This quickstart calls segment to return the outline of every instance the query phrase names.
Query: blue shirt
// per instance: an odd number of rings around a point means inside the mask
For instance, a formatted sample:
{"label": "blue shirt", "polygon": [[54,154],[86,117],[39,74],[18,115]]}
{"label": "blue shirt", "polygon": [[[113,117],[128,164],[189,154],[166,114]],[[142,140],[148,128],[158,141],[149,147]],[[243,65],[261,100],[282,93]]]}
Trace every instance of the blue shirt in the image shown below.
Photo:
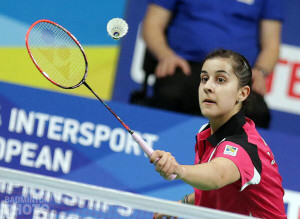
{"label": "blue shirt", "polygon": [[247,58],[251,65],[253,65],[257,57],[260,50],[259,39],[259,24],[262,19],[269,19],[282,21],[283,17],[282,13],[281,0],[150,0],[150,3],[156,4],[172,12],[173,17],[168,27],[167,33],[167,37],[169,45],[177,54],[188,60],[192,61],[201,62],[211,50],[222,48],[233,50],[243,55]]}

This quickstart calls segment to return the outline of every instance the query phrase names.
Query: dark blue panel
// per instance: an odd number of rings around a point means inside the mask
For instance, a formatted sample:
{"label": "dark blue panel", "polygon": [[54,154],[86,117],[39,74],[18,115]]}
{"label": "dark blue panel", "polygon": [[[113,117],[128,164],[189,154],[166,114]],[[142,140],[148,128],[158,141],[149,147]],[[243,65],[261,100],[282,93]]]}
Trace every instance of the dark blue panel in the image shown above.
{"label": "dark blue panel", "polygon": [[284,5],[283,3],[285,14],[285,20],[283,26],[282,42],[288,44],[299,46],[300,46],[300,27],[299,23],[300,5],[300,1],[298,0],[284,0]]}

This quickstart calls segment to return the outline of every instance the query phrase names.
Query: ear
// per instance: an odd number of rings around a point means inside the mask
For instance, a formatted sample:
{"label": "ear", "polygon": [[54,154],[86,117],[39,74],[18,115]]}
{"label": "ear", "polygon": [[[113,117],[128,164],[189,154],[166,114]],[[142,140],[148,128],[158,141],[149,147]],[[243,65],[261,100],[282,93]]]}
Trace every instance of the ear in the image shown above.
{"label": "ear", "polygon": [[250,92],[250,88],[247,84],[247,86],[245,86],[241,88],[240,88],[238,96],[238,100],[241,102],[242,102],[249,96]]}

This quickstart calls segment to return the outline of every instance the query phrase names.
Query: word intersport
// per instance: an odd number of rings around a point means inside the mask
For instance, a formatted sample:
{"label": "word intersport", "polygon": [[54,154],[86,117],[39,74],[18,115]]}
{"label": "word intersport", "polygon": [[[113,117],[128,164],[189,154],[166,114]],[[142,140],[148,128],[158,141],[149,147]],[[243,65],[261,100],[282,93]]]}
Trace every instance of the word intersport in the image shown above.
{"label": "word intersport", "polygon": [[[124,128],[112,128],[106,125],[98,124],[88,121],[81,122],[75,119],[33,111],[27,112],[24,109],[12,108],[10,112],[9,120],[7,129],[9,133],[15,133],[14,138],[6,138],[0,135],[0,159],[7,163],[13,162],[14,158],[20,159],[20,165],[35,168],[44,168],[49,171],[59,172],[60,171],[65,174],[70,172],[73,155],[73,149],[77,147],[82,147],[94,149],[99,149],[103,146],[109,146],[110,150],[114,152],[122,152],[129,155],[140,156],[144,154],[132,137]],[[139,133],[151,147],[158,140],[158,136],[150,133]],[[24,141],[24,135],[29,137],[25,138],[31,141]],[[49,142],[56,145],[54,147],[49,145]]]}

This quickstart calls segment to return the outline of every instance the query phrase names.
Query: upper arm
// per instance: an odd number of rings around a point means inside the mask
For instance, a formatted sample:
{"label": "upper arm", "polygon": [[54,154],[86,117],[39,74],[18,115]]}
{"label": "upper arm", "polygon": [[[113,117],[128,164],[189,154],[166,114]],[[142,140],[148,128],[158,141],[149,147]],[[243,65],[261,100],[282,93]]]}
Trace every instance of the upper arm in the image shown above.
{"label": "upper arm", "polygon": [[[241,190],[245,189],[248,185],[253,184],[259,184],[261,177],[262,165],[260,157],[258,151],[257,145],[247,142],[247,139],[239,138],[231,139],[233,141],[224,141],[219,145],[217,150],[212,161],[219,158],[228,159],[226,167],[225,159],[222,163],[218,162],[219,170],[224,172],[224,178],[226,183],[236,179],[236,169],[239,173],[239,175]],[[225,168],[229,168],[227,170],[233,171],[233,173],[228,173]],[[222,168],[221,165],[225,165]],[[232,166],[235,165],[235,168]]]}
{"label": "upper arm", "polygon": [[172,14],[171,11],[168,10],[162,7],[155,4],[150,4],[147,9],[147,10],[143,23],[143,30],[147,30],[148,29],[152,30],[154,28],[159,28],[159,29],[164,31],[167,25],[170,20]]}
{"label": "upper arm", "polygon": [[217,174],[218,174],[220,179],[218,187],[220,188],[232,183],[233,183],[239,180],[241,177],[239,170],[235,163],[229,159],[222,157],[218,157],[211,160],[210,164],[214,165],[214,169],[215,169]]}

